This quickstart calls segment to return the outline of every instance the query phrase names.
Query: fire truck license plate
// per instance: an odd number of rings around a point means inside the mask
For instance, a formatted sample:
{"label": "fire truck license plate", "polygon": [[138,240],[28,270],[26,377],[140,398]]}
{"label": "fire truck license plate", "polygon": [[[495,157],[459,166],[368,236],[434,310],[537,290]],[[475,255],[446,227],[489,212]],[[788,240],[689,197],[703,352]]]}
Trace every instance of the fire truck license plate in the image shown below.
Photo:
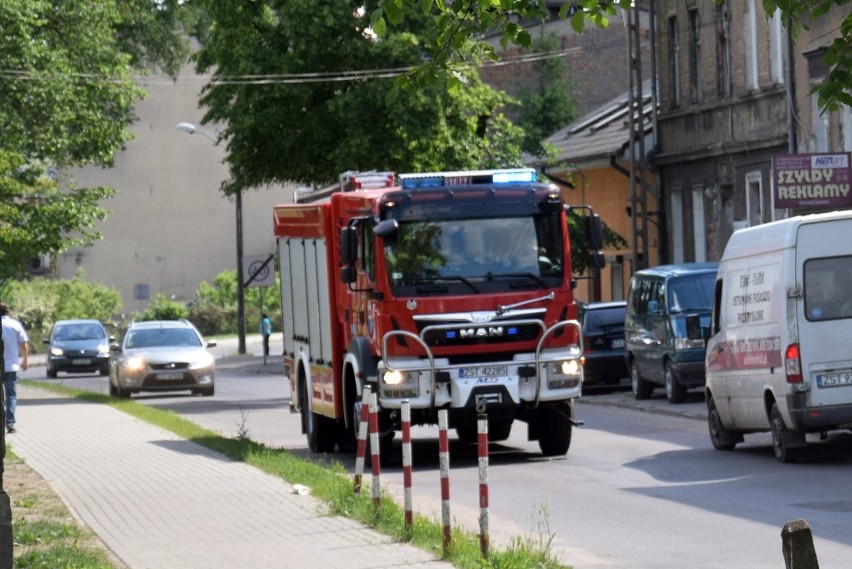
{"label": "fire truck license plate", "polygon": [[477,366],[479,367],[460,368],[460,378],[464,379],[471,378],[493,377],[508,376],[507,366]]}
{"label": "fire truck license plate", "polygon": [[848,372],[843,372],[828,374],[818,374],[816,377],[818,387],[831,387],[852,385],[852,371],[846,371]]}

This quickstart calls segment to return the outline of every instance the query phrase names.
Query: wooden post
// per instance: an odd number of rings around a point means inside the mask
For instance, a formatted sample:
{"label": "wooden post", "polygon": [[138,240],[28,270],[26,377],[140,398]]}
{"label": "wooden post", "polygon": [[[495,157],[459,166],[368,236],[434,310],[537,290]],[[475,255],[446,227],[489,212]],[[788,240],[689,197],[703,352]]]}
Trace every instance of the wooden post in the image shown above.
{"label": "wooden post", "polygon": [[[0,438],[0,474],[0,569],[13,569],[13,531],[11,505],[9,497],[5,490],[3,480],[5,469],[6,443],[5,432],[5,388],[0,383]],[[3,355],[4,347],[1,333],[0,336],[0,371],[5,370],[5,363]]]}
{"label": "wooden post", "polygon": [[818,562],[813,542],[812,531],[804,520],[799,519],[787,522],[781,532],[782,542],[782,548],[786,569],[819,569]]}

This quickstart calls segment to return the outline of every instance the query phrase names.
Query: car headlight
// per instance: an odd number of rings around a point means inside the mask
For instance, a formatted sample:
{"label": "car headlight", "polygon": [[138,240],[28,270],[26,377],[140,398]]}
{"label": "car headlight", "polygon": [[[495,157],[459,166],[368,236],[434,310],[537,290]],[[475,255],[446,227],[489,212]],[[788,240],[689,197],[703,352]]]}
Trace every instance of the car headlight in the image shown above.
{"label": "car headlight", "polygon": [[108,344],[103,344],[98,347],[98,353],[104,355],[102,354],[107,354],[110,352],[110,348]]}
{"label": "car headlight", "polygon": [[213,366],[214,362],[214,357],[208,353],[201,356],[190,364],[190,369],[197,369],[209,367]]}
{"label": "car headlight", "polygon": [[51,350],[51,354],[54,356],[62,356],[64,353],[63,349],[62,349],[58,347],[52,347]]}
{"label": "car headlight", "polygon": [[132,357],[124,362],[124,368],[128,371],[139,371],[145,367],[145,361],[140,357]]}

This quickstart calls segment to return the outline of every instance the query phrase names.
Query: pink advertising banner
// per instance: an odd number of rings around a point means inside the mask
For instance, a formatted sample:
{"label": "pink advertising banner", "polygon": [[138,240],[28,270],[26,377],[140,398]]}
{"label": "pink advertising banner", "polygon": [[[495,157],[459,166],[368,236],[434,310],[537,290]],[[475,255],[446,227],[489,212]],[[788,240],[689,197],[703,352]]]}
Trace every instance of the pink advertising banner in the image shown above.
{"label": "pink advertising banner", "polygon": [[799,208],[803,207],[818,208],[832,207],[843,208],[852,206],[852,194],[850,188],[852,177],[851,154],[845,152],[819,154],[773,154],[772,165],[776,208]]}

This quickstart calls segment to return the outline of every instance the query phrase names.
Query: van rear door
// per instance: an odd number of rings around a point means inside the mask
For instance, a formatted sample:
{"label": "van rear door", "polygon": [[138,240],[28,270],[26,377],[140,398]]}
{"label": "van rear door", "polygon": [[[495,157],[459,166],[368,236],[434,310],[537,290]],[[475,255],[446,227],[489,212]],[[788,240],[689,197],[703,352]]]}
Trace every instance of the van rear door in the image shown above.
{"label": "van rear door", "polygon": [[815,223],[805,223],[798,228],[796,255],[796,282],[801,284],[803,289],[796,311],[803,381],[810,384],[808,407],[816,408],[852,402],[852,350],[849,345],[852,334],[852,243],[849,238],[852,233],[852,219],[839,219]]}

